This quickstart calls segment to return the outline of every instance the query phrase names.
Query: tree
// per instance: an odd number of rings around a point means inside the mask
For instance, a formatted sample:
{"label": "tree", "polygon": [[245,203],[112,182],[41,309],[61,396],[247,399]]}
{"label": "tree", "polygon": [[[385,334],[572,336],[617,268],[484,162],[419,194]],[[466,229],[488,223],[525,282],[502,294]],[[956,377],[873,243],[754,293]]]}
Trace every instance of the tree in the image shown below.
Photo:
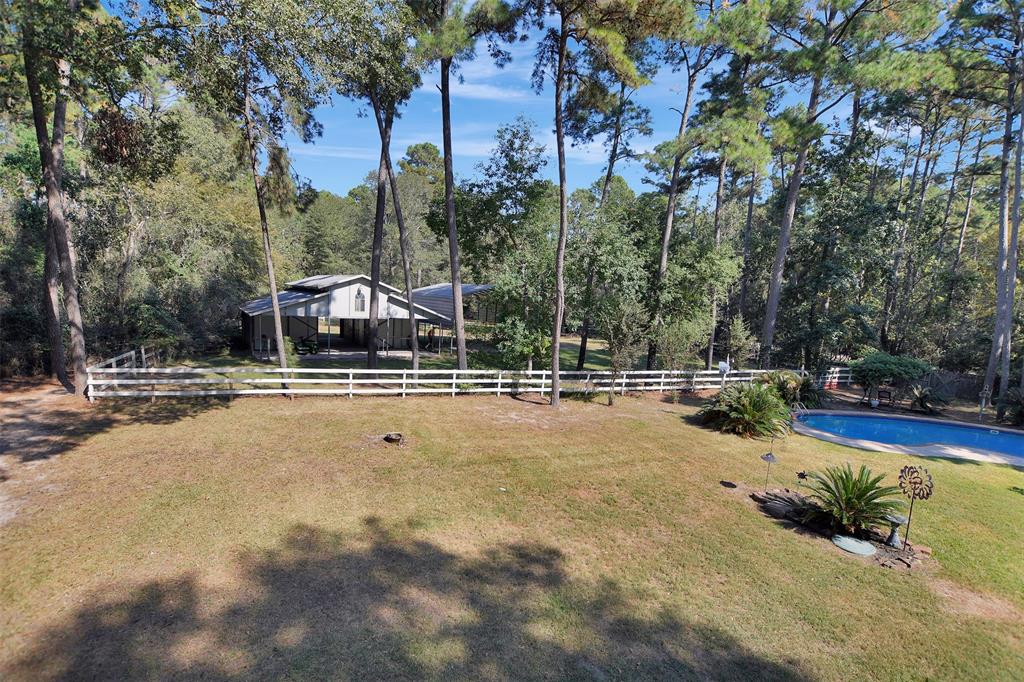
{"label": "tree", "polygon": [[[670,148],[671,162],[667,185],[667,203],[656,275],[652,284],[651,324],[655,330],[664,323],[662,301],[668,267],[679,193],[681,189],[681,171],[688,152],[684,141],[689,125],[698,79],[724,53],[725,45],[719,40],[718,29],[719,14],[727,7],[727,3],[714,0],[680,3],[678,16],[670,16],[663,33],[669,39],[667,58],[674,70],[683,69],[686,75],[686,89],[676,139],[666,147]],[[659,335],[654,332],[648,347],[646,369],[653,369],[657,355],[656,341]]]}
{"label": "tree", "polygon": [[543,26],[547,15],[554,15],[558,23],[545,31],[537,50],[537,60],[533,75],[534,87],[539,91],[547,79],[551,80],[554,92],[554,117],[559,179],[559,226],[555,262],[554,318],[552,324],[552,372],[551,405],[557,408],[560,399],[559,354],[565,303],[564,261],[568,227],[568,196],[565,155],[565,96],[576,84],[578,53],[569,50],[570,41],[603,52],[603,58],[620,79],[631,85],[640,85],[642,79],[626,50],[622,27],[632,17],[633,9],[628,3],[602,2],[587,0],[536,0],[528,4],[537,26]]}
{"label": "tree", "polygon": [[860,0],[850,3],[821,0],[806,12],[802,3],[792,0],[772,9],[771,30],[783,38],[779,60],[784,73],[794,81],[808,84],[808,98],[797,128],[796,156],[788,182],[762,328],[760,361],[763,368],[770,365],[785,264],[810,145],[822,132],[819,119],[853,92],[866,87],[912,87],[926,76],[933,76],[938,64],[925,56],[898,51],[894,47],[901,41],[927,36],[935,29],[939,7],[931,2],[910,1]]}
{"label": "tree", "polygon": [[607,296],[596,314],[598,324],[607,342],[611,375],[609,386],[608,401],[609,407],[614,404],[616,378],[623,372],[632,368],[647,341],[647,329],[648,315],[637,292],[628,289],[624,291],[616,291]]}
{"label": "tree", "polygon": [[[31,3],[5,3],[0,18],[5,28],[5,53],[20,54],[25,88],[29,100],[47,206],[46,231],[46,311],[51,370],[68,390],[83,396],[87,387],[87,354],[73,236],[64,205],[64,155],[68,105],[75,95],[88,89],[91,80],[102,79],[114,85],[117,58],[122,56],[122,51],[113,47],[123,39],[121,22],[104,20],[104,12],[91,5],[83,8],[79,0],[67,0],[63,2]],[[70,332],[73,383],[66,375],[58,300],[58,274]],[[47,124],[47,115],[52,110],[52,124]]]}
{"label": "tree", "polygon": [[[1024,148],[1024,130],[1019,129],[1014,140],[1013,126],[1024,101],[1024,86],[1021,82],[1021,65],[1024,60],[1024,5],[1014,0],[1006,2],[990,2],[983,0],[972,0],[957,7],[955,27],[960,38],[984,58],[976,65],[996,74],[1005,94],[1002,105],[1004,126],[1001,144],[999,194],[999,229],[995,284],[996,304],[992,340],[982,388],[991,394],[997,372],[1001,378],[999,397],[1003,399],[1010,386],[1010,361],[1013,331],[1013,315],[1018,259],[1017,255],[1020,229],[1021,165]],[[1010,156],[1015,147],[1014,164],[1015,178],[1012,199],[1010,192]]]}
{"label": "tree", "polygon": [[514,37],[517,18],[503,0],[479,0],[468,9],[462,0],[408,0],[421,24],[417,43],[420,53],[427,63],[439,63],[444,163],[444,196],[445,216],[447,225],[457,354],[459,369],[467,369],[466,345],[463,314],[462,285],[455,206],[455,195],[451,133],[450,77],[453,66],[474,56],[476,41],[482,37],[487,38],[490,55],[502,66],[511,58],[500,46],[499,40]]}
{"label": "tree", "polygon": [[387,190],[390,189],[398,230],[406,299],[408,304],[409,338],[413,369],[419,368],[419,346],[415,313],[411,257],[412,248],[402,209],[398,184],[390,154],[390,145],[394,119],[400,106],[407,101],[419,83],[418,67],[410,46],[413,36],[412,15],[406,6],[368,0],[363,7],[364,14],[354,23],[347,17],[337,25],[337,31],[328,44],[334,48],[333,56],[337,62],[334,74],[342,94],[370,102],[381,141],[381,153],[378,174],[372,251],[367,362],[369,368],[377,368],[380,265]]}
{"label": "tree", "polygon": [[305,143],[317,136],[321,129],[312,114],[313,107],[326,96],[327,91],[319,62],[324,35],[319,31],[331,9],[330,5],[259,0],[213,0],[181,18],[176,2],[158,0],[152,4],[156,23],[170,27],[159,31],[170,57],[178,68],[178,84],[206,111],[227,116],[240,128],[249,164],[263,238],[263,249],[273,311],[275,338],[280,368],[287,369],[267,206],[273,200],[286,201],[294,198],[286,149],[280,142],[289,123]]}
{"label": "tree", "polygon": [[[477,277],[494,281],[496,288],[493,294],[504,311],[505,323],[497,331],[500,347],[519,349],[505,356],[514,361],[520,352],[528,370],[550,345],[536,341],[550,325],[549,299],[553,278],[549,232],[556,208],[555,191],[551,183],[540,177],[546,162],[545,147],[536,140],[533,122],[519,116],[515,121],[500,127],[496,133],[494,150],[491,158],[477,166],[478,179],[463,182],[457,189],[456,198],[460,218],[459,245],[468,266]],[[443,239],[447,228],[442,206],[435,202],[428,220],[436,235]]]}

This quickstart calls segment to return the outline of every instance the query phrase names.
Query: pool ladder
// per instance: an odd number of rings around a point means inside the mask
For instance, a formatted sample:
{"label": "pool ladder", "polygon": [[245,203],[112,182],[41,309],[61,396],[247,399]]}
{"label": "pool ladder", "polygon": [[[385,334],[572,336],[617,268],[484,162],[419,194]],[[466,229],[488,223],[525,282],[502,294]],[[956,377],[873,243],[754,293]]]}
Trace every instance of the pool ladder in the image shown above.
{"label": "pool ladder", "polygon": [[793,412],[798,418],[809,414],[809,411],[805,405],[800,402],[798,402],[793,405]]}

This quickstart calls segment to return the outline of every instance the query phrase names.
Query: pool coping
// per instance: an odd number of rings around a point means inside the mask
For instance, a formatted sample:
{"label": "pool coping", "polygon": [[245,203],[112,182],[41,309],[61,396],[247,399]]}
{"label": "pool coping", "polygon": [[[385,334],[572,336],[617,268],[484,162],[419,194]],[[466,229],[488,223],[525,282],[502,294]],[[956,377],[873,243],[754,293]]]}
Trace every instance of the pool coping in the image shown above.
{"label": "pool coping", "polygon": [[[883,443],[869,440],[852,438],[813,428],[794,418],[793,429],[796,433],[841,445],[870,451],[887,452],[925,457],[937,457],[1007,465],[1024,469],[1024,458],[984,449],[940,444],[919,445],[915,446]],[[803,411],[799,415],[831,415],[885,418],[917,421],[974,428],[978,427],[968,423],[922,416],[908,415],[873,414],[855,410],[830,410],[816,409]],[[1021,431],[1005,427],[983,426],[987,429],[1020,435],[1024,435]]]}

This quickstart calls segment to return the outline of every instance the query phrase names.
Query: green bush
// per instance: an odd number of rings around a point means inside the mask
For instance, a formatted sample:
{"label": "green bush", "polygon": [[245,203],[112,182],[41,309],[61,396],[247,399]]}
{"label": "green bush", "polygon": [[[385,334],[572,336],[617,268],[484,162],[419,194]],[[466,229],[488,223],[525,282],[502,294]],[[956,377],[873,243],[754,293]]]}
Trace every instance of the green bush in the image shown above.
{"label": "green bush", "polygon": [[810,375],[801,375],[795,372],[786,370],[780,370],[763,374],[757,382],[772,387],[788,406],[793,407],[800,405],[809,408],[815,408],[820,407],[824,399],[823,392]]}
{"label": "green bush", "polygon": [[916,384],[911,387],[911,400],[910,405],[911,409],[918,409],[928,414],[934,414],[938,412],[938,406],[948,404],[946,400],[937,394],[929,387],[925,387]]}
{"label": "green bush", "polygon": [[849,364],[855,381],[866,389],[871,390],[885,384],[899,385],[918,380],[930,371],[931,367],[924,361],[907,356],[893,356],[880,351],[869,354],[862,359]]}
{"label": "green bush", "polygon": [[732,433],[745,437],[769,437],[786,435],[790,428],[790,419],[789,408],[772,387],[764,384],[730,385],[705,404],[699,414],[703,424],[726,433]]}
{"label": "green bush", "polygon": [[903,502],[895,497],[899,492],[897,487],[880,485],[885,475],[872,476],[871,471],[862,464],[855,476],[849,463],[842,466],[827,467],[824,473],[814,472],[807,474],[808,484],[811,493],[808,497],[808,503],[803,511],[804,521],[826,521],[833,532],[844,532],[859,535],[865,530],[873,526],[887,523],[886,516],[902,510]]}

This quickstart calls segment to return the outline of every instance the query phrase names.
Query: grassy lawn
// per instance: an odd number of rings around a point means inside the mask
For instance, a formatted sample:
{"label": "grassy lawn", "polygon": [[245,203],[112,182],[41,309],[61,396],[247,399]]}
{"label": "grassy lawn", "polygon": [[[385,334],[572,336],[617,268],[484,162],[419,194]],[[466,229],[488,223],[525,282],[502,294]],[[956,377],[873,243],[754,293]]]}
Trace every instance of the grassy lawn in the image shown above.
{"label": "grassy lawn", "polygon": [[[559,412],[534,402],[504,398],[243,399],[232,402],[142,402],[86,408],[65,401],[9,403],[5,418],[13,443],[0,450],[8,517],[0,528],[0,677],[7,680],[168,678],[629,679],[1024,679],[1024,472],[1006,467],[942,460],[925,461],[937,484],[934,498],[915,508],[913,539],[932,547],[937,560],[928,571],[900,572],[842,554],[824,539],[797,533],[762,515],[743,493],[720,486],[721,479],[757,486],[763,481],[762,444],[709,432],[691,424],[696,405],[649,398],[624,398],[614,406],[568,400]],[[777,444],[771,485],[793,487],[797,471],[849,460],[893,475],[916,458],[855,450],[796,436]],[[377,436],[391,430],[406,434],[405,446],[385,446]]]}
{"label": "grassy lawn", "polygon": [[[191,365],[220,367],[237,366],[274,366],[274,364],[254,359],[249,353],[239,353],[202,356],[186,362]],[[501,364],[492,346],[482,341],[476,340],[469,343],[470,367],[502,369]],[[299,356],[299,362],[302,367],[347,369],[366,367],[365,356],[360,359],[345,358],[311,359],[306,356]],[[606,342],[601,339],[589,339],[587,358],[584,368],[590,370],[606,370],[611,367]],[[579,351],[579,337],[566,336],[562,339],[559,356],[562,370],[575,370]],[[456,356],[446,350],[443,354],[421,353],[420,366],[424,369],[451,369],[457,366]],[[405,369],[411,367],[411,360],[403,357],[387,356],[382,352],[379,356],[379,366],[383,369]],[[643,358],[637,360],[636,368],[643,368]]]}

